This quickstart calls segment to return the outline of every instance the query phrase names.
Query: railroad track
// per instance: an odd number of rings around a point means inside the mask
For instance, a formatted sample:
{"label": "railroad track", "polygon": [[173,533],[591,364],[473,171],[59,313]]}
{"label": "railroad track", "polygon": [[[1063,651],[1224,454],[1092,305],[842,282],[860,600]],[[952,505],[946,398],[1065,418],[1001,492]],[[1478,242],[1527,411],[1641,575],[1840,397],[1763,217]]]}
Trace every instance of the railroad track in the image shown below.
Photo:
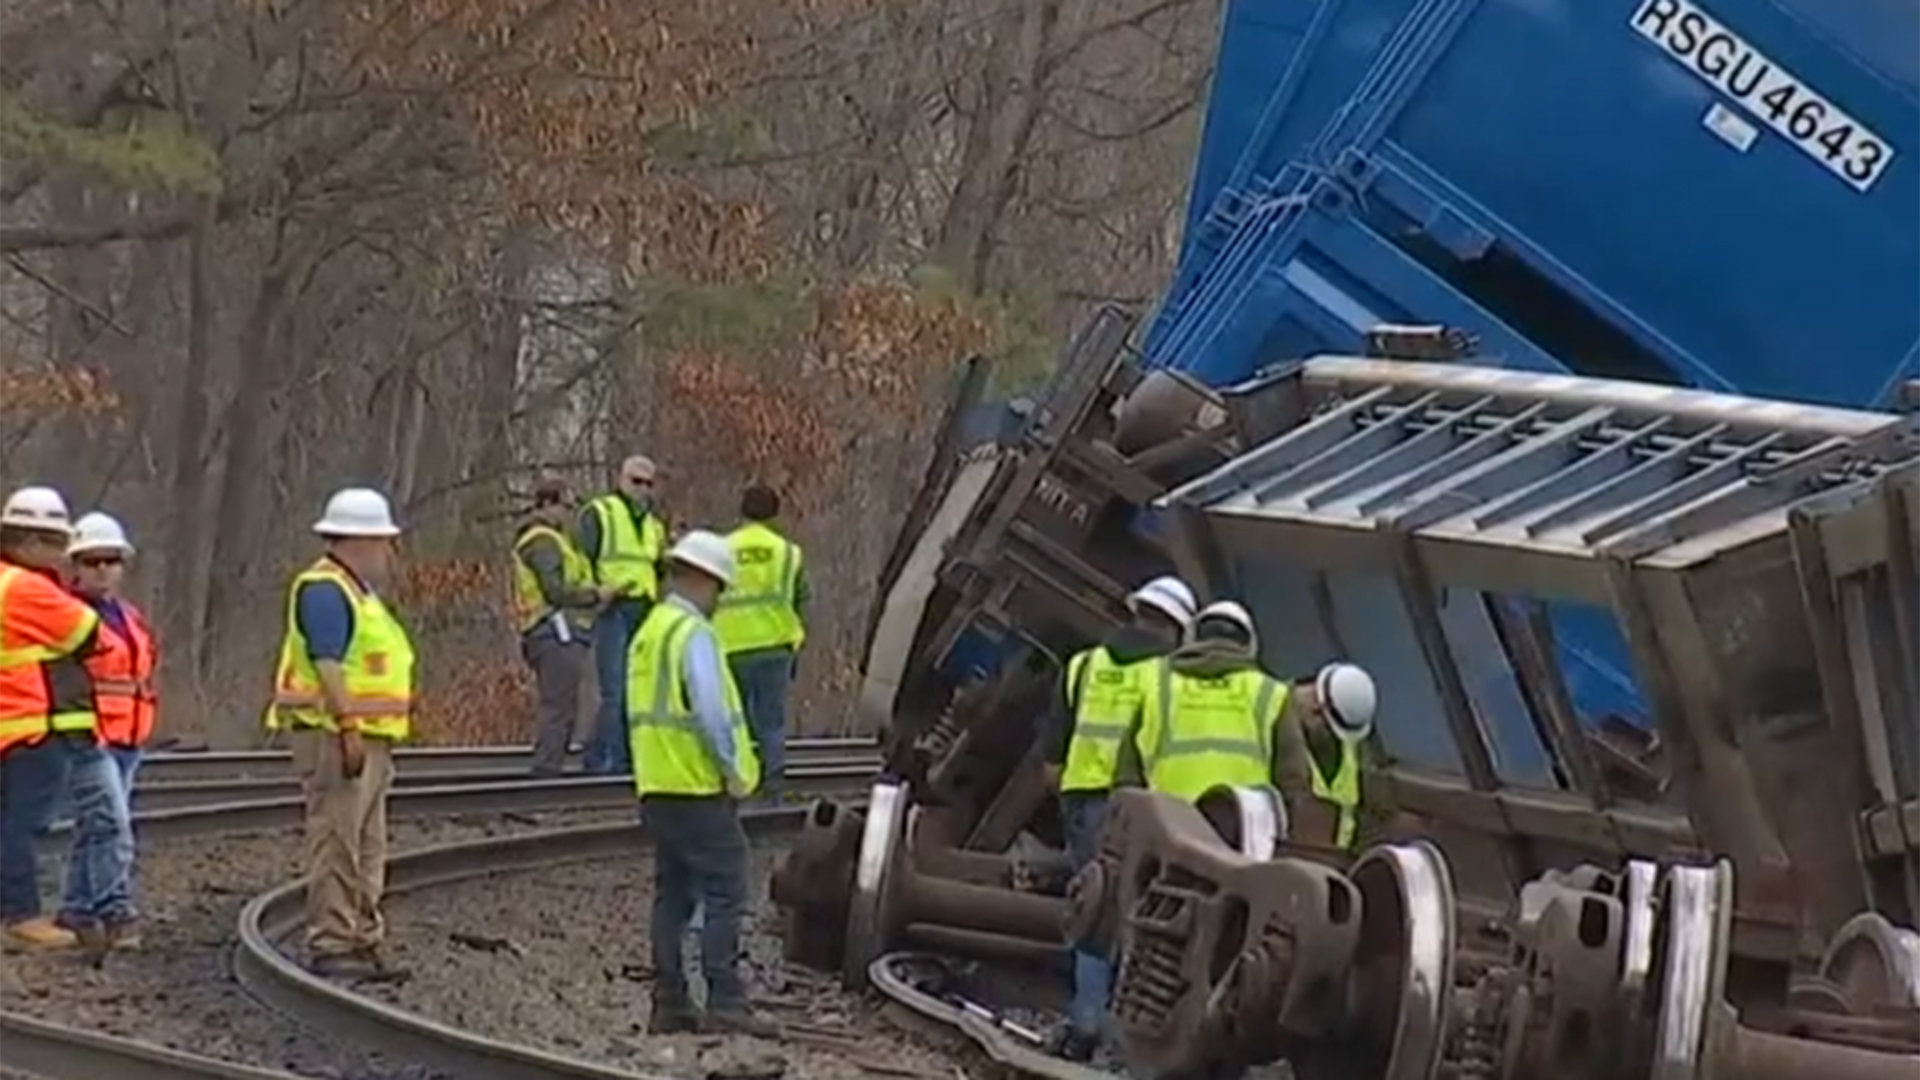
{"label": "railroad track", "polygon": [[[268,803],[298,805],[299,781],[288,770],[286,755],[269,752],[246,752],[238,754],[160,756],[143,766],[134,790],[135,810],[148,825],[168,820],[178,812],[235,805]],[[523,790],[537,802],[542,791],[574,800],[562,803],[571,807],[600,793],[613,800],[631,799],[631,781],[623,777],[598,777],[577,773],[535,782],[527,777],[525,748],[402,751],[395,770],[396,796],[416,789],[471,788],[477,792]],[[788,775],[805,775],[860,766],[877,773],[881,756],[871,740],[799,740],[788,747]],[[506,810],[547,808],[537,805],[500,807]],[[250,827],[269,827],[286,822],[275,820]],[[204,757],[218,761],[186,760]],[[462,812],[455,809],[432,812]]]}
{"label": "railroad track", "polygon": [[[663,1080],[656,1076],[461,1029],[314,976],[280,949],[302,922],[302,885],[295,880],[249,900],[239,917],[231,971],[250,996],[281,1015],[337,1040],[462,1080]],[[242,1065],[0,1012],[6,1064],[52,1080],[299,1080],[297,1074]],[[629,855],[647,839],[638,822],[551,829],[429,846],[395,856],[389,863],[389,893],[399,895],[475,879]],[[1111,1074],[1049,1057],[1006,1028],[919,990],[913,977],[917,957],[896,955],[879,958],[870,969],[874,988],[914,1012],[966,1035],[1005,1070],[1048,1080],[1113,1080]],[[632,805],[632,790],[624,781],[581,778],[507,783],[425,784],[394,791],[394,814],[439,814]],[[298,823],[298,807],[286,799],[201,806],[146,814],[144,828],[182,833],[274,827]],[[837,750],[805,750],[788,770],[789,787],[795,795],[842,796],[865,793],[878,766],[876,757]],[[765,841],[797,830],[812,808],[798,805],[748,809],[742,819],[751,834]]]}
{"label": "railroad track", "polygon": [[[172,750],[152,754],[143,761],[137,785],[199,781],[235,781],[248,778],[273,779],[290,777],[290,755],[284,748],[238,751]],[[472,747],[406,747],[396,753],[396,773],[418,777],[433,773],[468,773],[490,771],[524,774],[532,762],[530,745]],[[829,755],[877,751],[877,745],[870,737],[818,738],[801,737],[786,742],[790,759],[812,755]],[[569,755],[569,768],[579,768],[581,748],[573,747]]]}
{"label": "railroad track", "polygon": [[[55,1080],[301,1080],[298,1074],[221,1061],[140,1041],[75,1028],[0,1009],[0,1068]],[[429,847],[391,859],[390,887],[395,893],[520,868],[590,859],[617,849],[629,852],[645,835],[637,823],[520,834],[540,838],[522,846],[495,841]],[[584,777],[463,784],[427,784],[396,789],[390,801],[391,816],[482,814],[631,807],[635,804],[631,781],[621,778]],[[271,942],[286,927],[270,919],[298,918],[300,883],[292,882],[258,898],[243,910],[234,967],[246,988],[271,1006],[290,1009],[293,1019],[334,1030],[325,1017],[347,1006],[329,1009],[321,993],[327,990],[351,999],[356,996],[315,979],[274,951]],[[189,806],[140,814],[142,836],[176,836],[298,826],[300,801],[295,797]],[[878,766],[877,754],[850,752],[843,741],[834,746],[801,744],[786,770],[787,789],[793,797],[848,796],[864,792]],[[752,808],[742,815],[756,834],[774,834],[797,827],[805,818],[806,806]],[[429,1030],[468,1040],[468,1046],[489,1046],[508,1061],[538,1061],[538,1051],[524,1050],[415,1018]],[[626,1072],[566,1072],[472,1073],[456,1068],[462,1080],[494,1075],[636,1077]],[[301,980],[318,986],[310,1000],[295,996]],[[441,760],[461,756],[459,751],[439,753]]]}

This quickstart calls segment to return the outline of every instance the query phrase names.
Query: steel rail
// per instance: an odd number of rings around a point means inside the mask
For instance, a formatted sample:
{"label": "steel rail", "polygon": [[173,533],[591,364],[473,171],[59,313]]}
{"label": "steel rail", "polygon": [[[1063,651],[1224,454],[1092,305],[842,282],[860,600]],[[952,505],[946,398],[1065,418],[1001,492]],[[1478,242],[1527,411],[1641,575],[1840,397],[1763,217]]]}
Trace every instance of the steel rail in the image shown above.
{"label": "steel rail", "polygon": [[[137,780],[133,794],[136,813],[143,814],[297,796],[300,781],[292,775],[243,775],[204,779],[168,779],[157,781]],[[420,769],[416,761],[404,761],[395,769],[395,789],[434,786],[505,784],[532,782],[525,769],[499,767],[465,770],[432,768]],[[804,745],[789,750],[788,769],[849,768],[859,763],[878,773],[881,762],[880,754],[869,745],[864,748]],[[549,780],[608,779],[573,773]]]}
{"label": "steel rail", "polygon": [[[233,751],[173,750],[152,754],[142,762],[140,781],[193,781],[284,776],[290,770],[290,754],[284,749]],[[465,772],[530,768],[532,760],[530,745],[501,746],[405,747],[396,752],[396,770],[417,775],[433,772]],[[787,740],[788,754],[878,752],[877,742],[869,737],[802,738]],[[578,768],[581,750],[577,746],[570,750],[569,765]]]}
{"label": "steel rail", "polygon": [[297,1074],[221,1061],[153,1044],[85,1030],[0,1010],[0,1065],[52,1080],[308,1080]]}
{"label": "steel rail", "polygon": [[[298,1074],[208,1058],[149,1043],[79,1029],[0,1009],[0,1065],[52,1080],[303,1080]],[[398,816],[634,805],[635,797],[629,779],[599,778],[401,789],[390,798],[390,812]],[[142,829],[150,835],[156,825],[173,835],[248,830],[300,823],[299,799],[200,807],[144,817]],[[623,823],[527,834],[528,867],[592,858],[613,851],[632,851],[642,833],[638,825]],[[864,791],[873,772],[872,761],[806,764],[788,770],[786,779],[793,792],[846,795]],[[392,892],[516,868],[506,863],[450,874],[439,847],[393,858]],[[757,832],[795,826],[805,818],[804,806],[748,810],[745,816]],[[553,852],[543,850],[554,836],[582,836],[556,860]],[[242,944],[236,951],[236,975],[245,964],[247,912],[242,911]],[[293,918],[298,919],[300,884],[294,883],[274,892],[291,894]],[[584,1075],[636,1080],[634,1073],[588,1074]],[[483,848],[505,842],[497,839],[464,845]],[[249,992],[265,997],[243,978]]]}
{"label": "steel rail", "polygon": [[[278,943],[296,934],[304,915],[303,884],[293,881],[252,899],[241,913],[233,962],[235,976],[256,998],[282,1014],[396,1058],[471,1080],[658,1080],[654,1076],[463,1030],[315,976],[280,950]],[[562,864],[630,855],[649,842],[644,826],[636,823],[563,829],[440,845],[402,854],[389,862],[389,893],[418,891],[480,877],[545,869]],[[1049,1056],[986,1017],[923,992],[896,969],[915,958],[898,953],[877,959],[870,972],[875,987],[917,1014],[959,1030],[1001,1067],[1045,1080],[1120,1080],[1114,1073]],[[765,836],[794,831],[811,811],[798,807],[747,810],[742,819],[751,834]]]}
{"label": "steel rail", "polygon": [[[389,819],[478,814],[536,813],[546,811],[632,808],[636,798],[631,778],[594,776],[492,783],[395,787],[388,798]],[[136,828],[141,839],[175,839],[187,836],[298,827],[304,819],[304,797],[294,796],[195,806],[136,814]],[[853,786],[877,773],[878,762],[870,758],[851,761],[793,765],[785,771],[783,782],[790,795],[846,794]]]}
{"label": "steel rail", "polygon": [[942,999],[919,988],[902,970],[915,962],[938,963],[940,959],[931,955],[901,952],[877,957],[868,968],[869,983],[880,993],[918,1015],[953,1028],[972,1039],[988,1057],[1003,1068],[1048,1080],[1125,1080],[1121,1075],[1047,1054],[1034,1045],[1019,1038],[991,1016]]}
{"label": "steel rail", "polygon": [[[656,1074],[638,1073],[467,1031],[363,995],[314,975],[281,952],[277,943],[295,933],[303,918],[303,883],[290,882],[252,899],[240,915],[233,967],[236,978],[256,999],[292,1019],[416,1065],[473,1080],[662,1080]],[[648,842],[645,827],[637,823],[562,829],[434,846],[402,854],[389,861],[388,893],[415,891],[478,877],[532,870],[602,857],[631,855]],[[748,809],[741,817],[750,834],[764,836],[797,830],[809,812],[805,807]]]}

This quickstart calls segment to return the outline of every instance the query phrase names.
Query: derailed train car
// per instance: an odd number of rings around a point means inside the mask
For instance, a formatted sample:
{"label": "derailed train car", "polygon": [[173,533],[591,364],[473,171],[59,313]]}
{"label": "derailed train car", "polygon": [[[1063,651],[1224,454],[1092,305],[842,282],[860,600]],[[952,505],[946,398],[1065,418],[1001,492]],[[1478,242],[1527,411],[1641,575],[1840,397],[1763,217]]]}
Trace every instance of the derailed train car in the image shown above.
{"label": "derailed train car", "polygon": [[[1920,1042],[1920,869],[1920,452],[1909,416],[1778,403],[1645,385],[1481,368],[1451,358],[1462,343],[1443,334],[1380,334],[1380,357],[1309,359],[1216,394],[1164,372],[1143,376],[1124,351],[1129,321],[1109,311],[1080,336],[1050,393],[1032,405],[1018,441],[938,461],[876,617],[865,704],[892,723],[892,772],[863,813],[823,806],[774,886],[796,923],[794,955],[862,977],[901,947],[1046,964],[1068,934],[1123,958],[1113,1008],[1131,1066],[1151,1075],[1209,1075],[1285,1057],[1302,1077],[1499,1077],[1914,1076]],[[1118,798],[1097,864],[1068,883],[1051,856],[1059,837],[1033,737],[1065,658],[1115,622],[1126,587],[1169,566],[1255,611],[1268,668],[1286,674],[1344,655],[1373,667],[1384,697],[1367,779],[1366,852],[1350,865],[1231,791],[1194,809],[1139,793]],[[1583,725],[1568,704],[1544,603],[1598,604],[1617,615],[1654,714],[1649,724]]]}

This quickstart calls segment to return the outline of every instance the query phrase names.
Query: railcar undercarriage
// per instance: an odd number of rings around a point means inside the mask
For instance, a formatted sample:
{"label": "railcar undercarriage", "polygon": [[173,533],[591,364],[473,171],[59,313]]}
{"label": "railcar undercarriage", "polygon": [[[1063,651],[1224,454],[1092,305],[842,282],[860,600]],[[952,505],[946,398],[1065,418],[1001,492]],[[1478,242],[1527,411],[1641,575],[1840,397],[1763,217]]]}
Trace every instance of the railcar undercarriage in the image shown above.
{"label": "railcar undercarriage", "polygon": [[[1144,376],[1124,357],[1127,319],[1109,312],[1085,330],[1015,446],[940,455],[891,567],[871,646],[863,705],[889,722],[889,774],[862,812],[823,803],[773,882],[793,957],[861,982],[878,959],[903,948],[1063,972],[1069,940],[1107,951],[1118,961],[1111,1013],[1128,1070],[1157,1077],[1220,1077],[1284,1059],[1299,1078],[1409,1080],[1910,1078],[1920,1068],[1920,718],[1920,446],[1912,418],[1474,367],[1447,357],[1471,343],[1443,332],[1382,334],[1380,349],[1422,358],[1316,358],[1217,395],[1162,372]],[[1195,807],[1135,790],[1115,794],[1096,863],[1072,874],[1034,735],[1068,657],[1115,624],[1130,586],[1167,568],[1254,610],[1269,670],[1296,673],[1338,656],[1365,662],[1383,683],[1382,714],[1369,762],[1362,855],[1329,850],[1331,818],[1306,801],[1221,789]],[[1577,716],[1556,659],[1561,619],[1611,618],[1631,651],[1651,716]]]}

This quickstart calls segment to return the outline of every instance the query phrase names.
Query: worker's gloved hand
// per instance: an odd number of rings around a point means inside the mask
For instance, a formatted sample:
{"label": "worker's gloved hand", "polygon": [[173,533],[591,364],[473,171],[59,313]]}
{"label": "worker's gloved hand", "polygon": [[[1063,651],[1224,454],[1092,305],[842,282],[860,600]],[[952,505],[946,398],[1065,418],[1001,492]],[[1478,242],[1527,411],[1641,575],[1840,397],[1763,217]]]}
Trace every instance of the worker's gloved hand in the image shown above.
{"label": "worker's gloved hand", "polygon": [[744,800],[753,793],[753,789],[739,777],[729,774],[726,779],[725,783],[727,794],[737,800]]}
{"label": "worker's gloved hand", "polygon": [[339,742],[342,776],[348,780],[356,780],[363,774],[366,761],[366,751],[363,736],[356,730],[339,732]]}

